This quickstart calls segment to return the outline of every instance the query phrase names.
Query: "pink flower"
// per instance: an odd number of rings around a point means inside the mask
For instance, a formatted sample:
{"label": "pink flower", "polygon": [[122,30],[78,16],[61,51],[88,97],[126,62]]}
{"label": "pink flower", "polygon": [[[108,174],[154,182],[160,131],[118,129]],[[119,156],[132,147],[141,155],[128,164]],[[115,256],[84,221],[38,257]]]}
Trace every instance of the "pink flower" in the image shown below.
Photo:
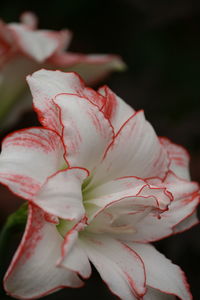
{"label": "pink flower", "polygon": [[84,77],[88,84],[94,83],[100,80],[106,76],[111,72],[115,70],[120,70],[124,69],[125,65],[119,56],[115,55],[108,55],[96,54],[86,55],[78,53],[65,52],[65,49],[69,46],[72,36],[71,32],[67,30],[56,31],[46,30],[37,30],[37,18],[31,13],[24,13],[21,17],[21,23],[16,23],[6,24],[0,20],[0,91],[1,95],[0,108],[0,114],[1,128],[14,121],[23,109],[31,106],[31,102],[29,99],[29,95],[26,90],[27,88],[25,80],[25,76],[37,70],[42,67],[60,69],[75,71]]}
{"label": "pink flower", "polygon": [[85,86],[77,74],[40,70],[27,78],[33,95],[34,106],[43,127],[25,129],[9,135],[3,142],[0,160],[0,181],[16,194],[29,201],[29,216],[24,236],[5,276],[4,285],[8,294],[21,299],[30,299],[43,296],[62,287],[80,287],[83,283],[81,278],[88,278],[91,274],[91,263],[95,266],[110,290],[120,298],[126,300],[142,299],[146,300],[163,298],[172,299],[176,296],[183,300],[191,299],[191,295],[183,272],[155,249],[150,243],[173,234],[186,230],[198,222],[195,211],[199,201],[199,185],[190,181],[188,167],[189,156],[185,150],[164,138],[158,139],[151,125],[145,120],[143,111],[136,112],[111,91],[108,87],[102,87],[97,92]]}

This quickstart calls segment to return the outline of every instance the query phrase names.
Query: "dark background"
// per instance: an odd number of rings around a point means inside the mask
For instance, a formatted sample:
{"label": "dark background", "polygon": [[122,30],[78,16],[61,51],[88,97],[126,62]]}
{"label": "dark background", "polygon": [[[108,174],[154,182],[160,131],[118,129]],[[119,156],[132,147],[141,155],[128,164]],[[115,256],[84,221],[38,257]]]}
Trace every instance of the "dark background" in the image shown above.
{"label": "dark background", "polygon": [[[70,50],[86,53],[115,53],[120,54],[128,65],[128,70],[124,73],[114,73],[106,82],[113,90],[136,109],[144,108],[147,118],[153,125],[159,135],[169,137],[175,142],[184,146],[188,149],[191,155],[191,172],[193,180],[200,181],[200,53],[200,2],[189,0],[98,0],[60,0],[47,2],[43,1],[16,2],[0,0],[0,17],[7,22],[17,21],[20,14],[26,10],[31,10],[38,15],[40,28],[56,29],[69,28],[74,32],[74,39],[71,45]],[[198,226],[184,233],[156,243],[157,248],[161,251],[175,263],[181,266],[186,273],[195,299],[200,299],[200,291],[199,287],[200,281],[200,230]],[[47,297],[48,300],[59,299],[116,299],[106,288],[95,271],[93,276],[87,282],[86,287],[79,290],[68,289]],[[5,188],[1,188],[0,193],[1,197],[0,208],[0,220],[2,224],[7,215],[16,209],[21,204],[21,200],[14,197]],[[21,120],[12,130],[38,124],[33,113],[26,113]],[[18,237],[12,239],[5,267],[8,263],[18,241]],[[0,299],[10,299],[2,295]]]}

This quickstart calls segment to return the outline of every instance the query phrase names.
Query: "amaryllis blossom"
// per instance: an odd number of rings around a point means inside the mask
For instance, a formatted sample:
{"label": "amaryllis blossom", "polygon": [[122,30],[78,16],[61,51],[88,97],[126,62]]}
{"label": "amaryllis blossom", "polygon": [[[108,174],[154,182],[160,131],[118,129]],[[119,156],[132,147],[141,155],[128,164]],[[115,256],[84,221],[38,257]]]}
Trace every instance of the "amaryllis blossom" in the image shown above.
{"label": "amaryllis blossom", "polygon": [[37,30],[37,18],[31,13],[24,13],[21,17],[21,23],[14,23],[6,24],[0,20],[0,127],[3,128],[8,124],[13,122],[24,108],[31,107],[31,99],[27,90],[27,86],[25,80],[25,76],[37,70],[43,66],[57,69],[72,70],[77,72],[90,84],[95,83],[103,78],[111,72],[115,70],[120,70],[124,69],[125,65],[119,56],[115,55],[92,54],[86,55],[78,53],[66,52],[72,37],[72,33],[68,30],[55,31],[49,30]]}
{"label": "amaryllis blossom", "polygon": [[192,299],[184,273],[179,268],[155,249],[150,243],[179,232],[186,230],[198,222],[195,211],[199,201],[199,187],[197,183],[190,181],[188,166],[189,158],[187,152],[181,147],[164,138],[158,138],[152,127],[145,118],[143,111],[136,112],[106,86],[96,91],[86,87],[80,77],[74,73],[40,70],[27,78],[32,93],[35,110],[43,127],[25,129],[9,135],[3,142],[0,160],[0,181],[16,194],[29,201],[29,214],[24,236],[4,278],[4,287],[8,294],[20,299],[30,299],[43,296],[63,287],[79,287],[83,285],[83,280],[91,276],[91,264],[93,264],[110,290],[121,299],[126,300],[144,299],[149,300],[178,298],[184,300]]}

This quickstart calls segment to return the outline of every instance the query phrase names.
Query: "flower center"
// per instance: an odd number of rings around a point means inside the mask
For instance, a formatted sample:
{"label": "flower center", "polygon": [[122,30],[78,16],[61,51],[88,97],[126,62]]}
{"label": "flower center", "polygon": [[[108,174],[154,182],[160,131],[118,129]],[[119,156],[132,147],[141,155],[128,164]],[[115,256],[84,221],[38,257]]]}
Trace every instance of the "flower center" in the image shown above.
{"label": "flower center", "polygon": [[[92,186],[88,186],[91,181],[92,177],[89,177],[84,180],[84,181],[81,188],[82,192],[82,197],[83,205],[85,209],[86,215],[92,213],[93,209],[92,210],[93,205],[91,203],[87,203],[86,200],[88,200],[88,194],[89,196],[92,189]],[[68,231],[69,232],[71,230],[76,223],[76,221],[70,221],[62,219],[59,219],[59,224],[57,225],[57,229],[58,231],[61,235],[64,238]]]}
{"label": "flower center", "polygon": [[57,229],[61,236],[64,238],[67,232],[68,232],[72,229],[75,224],[75,222],[74,221],[70,221],[62,219],[59,219],[59,224],[57,225]]}
{"label": "flower center", "polygon": [[[133,210],[131,215],[130,212],[130,208],[126,207],[122,208],[122,207],[119,208],[117,202],[110,207],[108,206],[100,206],[95,204],[93,200],[98,196],[95,193],[95,187],[91,183],[92,177],[88,177],[83,183],[81,188],[82,192],[82,203],[84,207],[87,218],[87,223],[84,230],[98,234],[107,233],[105,232],[116,235],[127,234],[134,234],[136,231],[134,227],[134,221],[139,221],[139,216],[134,217],[135,215]],[[67,233],[76,225],[76,221],[69,221],[60,219],[60,223],[57,225],[57,229],[63,238],[64,238]],[[144,216],[141,214],[141,218]]]}

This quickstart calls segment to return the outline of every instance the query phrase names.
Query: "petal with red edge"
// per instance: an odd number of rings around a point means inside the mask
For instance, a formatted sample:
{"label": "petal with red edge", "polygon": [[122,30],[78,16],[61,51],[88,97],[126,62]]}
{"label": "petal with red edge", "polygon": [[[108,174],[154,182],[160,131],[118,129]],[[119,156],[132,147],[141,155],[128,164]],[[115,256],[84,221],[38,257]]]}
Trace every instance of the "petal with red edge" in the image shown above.
{"label": "petal with red edge", "polygon": [[77,72],[84,79],[87,84],[92,85],[103,79],[108,76],[111,72],[116,71],[121,71],[125,70],[126,66],[122,60],[120,56],[114,55],[110,55],[92,54],[88,55],[71,53],[70,51],[66,53],[57,53],[50,58],[49,63],[53,66],[65,68],[65,70]]}
{"label": "petal with red edge", "polygon": [[[149,207],[153,207],[160,210],[166,210],[172,199],[172,195],[165,188],[161,188],[150,186],[143,180],[139,178],[135,177],[123,177],[103,184],[96,187],[93,187],[89,185],[83,190],[84,199],[84,203],[91,206],[96,206],[103,209],[108,208],[111,212],[114,206],[118,206],[120,212],[120,207],[127,205],[126,206],[127,213],[129,213],[136,207],[141,207],[145,208]],[[129,206],[130,211],[127,210]]]}
{"label": "petal with red edge", "polygon": [[90,263],[86,254],[84,250],[81,246],[78,240],[70,252],[66,254],[66,257],[58,264],[61,266],[76,273],[83,278],[86,279],[90,277],[92,271]]}
{"label": "petal with red edge", "polygon": [[[89,200],[84,200],[90,223],[87,229],[93,232],[109,232],[113,234],[117,234],[118,238],[132,240],[135,238],[135,234],[139,235],[138,227],[142,221],[150,215],[153,219],[158,218],[163,210],[167,210],[169,203],[170,205],[171,198],[164,189],[155,188],[145,185],[143,181],[135,178],[121,178],[119,181],[119,185],[115,184],[119,180],[106,185],[112,187],[114,192],[106,195],[98,195],[98,198],[92,198]],[[127,188],[119,192],[119,189],[125,187]],[[103,185],[96,189],[100,191]]]}
{"label": "petal with red edge", "polygon": [[[173,232],[175,233],[179,233],[189,229],[194,226],[198,224],[199,224],[199,220],[197,215],[196,206],[195,209],[194,213],[193,213],[189,216],[188,216],[179,223],[173,227]],[[198,206],[198,204],[200,203],[196,202]],[[199,198],[200,200],[200,197]]]}
{"label": "petal with red edge", "polygon": [[166,138],[160,138],[160,140],[162,144],[168,153],[169,154],[170,162],[170,169],[178,176],[184,179],[190,179],[189,170],[188,165],[189,167],[189,155],[186,149],[185,149],[181,146],[175,144]]}
{"label": "petal with red edge", "polygon": [[28,27],[21,25],[12,23],[7,26],[12,34],[16,44],[21,51],[25,54],[29,56],[39,62],[42,62],[54,53],[58,46],[56,39],[52,38],[45,34],[45,32],[41,31],[33,31],[28,28]]}
{"label": "petal with red edge", "polygon": [[104,235],[100,235],[84,234],[80,239],[82,246],[86,252],[91,262],[92,262],[111,291],[119,297],[123,299],[130,300],[137,299],[145,294],[146,290],[145,277],[145,272],[143,263],[141,259],[137,254],[124,244],[118,241],[111,237]]}
{"label": "petal with red edge", "polygon": [[97,183],[101,182],[105,182],[111,179],[115,179],[116,177],[129,176],[145,177],[154,176],[163,176],[168,169],[168,157],[166,152],[161,145],[152,127],[145,119],[143,112],[139,111],[127,120],[121,128],[113,141],[110,145],[105,154],[104,160],[101,163],[96,171],[93,182]]}
{"label": "petal with red edge", "polygon": [[199,184],[196,182],[194,182],[184,179],[181,178],[176,175],[171,171],[169,171],[166,175],[164,179],[162,180],[158,178],[150,178],[145,180],[150,184],[153,185],[160,187],[165,187],[171,192],[173,196],[175,201],[177,201],[181,199],[191,195],[195,193],[199,190]]}
{"label": "petal with red edge", "polygon": [[46,212],[54,215],[62,219],[71,220],[75,220],[79,221],[85,214],[85,210],[82,201],[82,192],[81,188],[84,180],[88,175],[87,170],[79,168],[72,168],[57,172],[47,179],[47,180],[35,196],[33,200],[35,204],[41,208]]}
{"label": "petal with red edge", "polygon": [[111,123],[114,128],[115,133],[117,133],[120,128],[123,124],[126,121],[133,115],[134,111],[132,107],[131,107],[127,104],[111,90],[106,86],[103,86],[97,91],[101,94],[106,98],[106,100],[105,104],[102,109],[105,115],[105,117],[109,119]]}
{"label": "petal with red edge", "polygon": [[54,173],[66,164],[63,158],[64,150],[60,137],[52,131],[41,128],[32,128],[19,131],[9,135],[4,140],[2,146],[2,150],[0,158],[0,182],[8,186],[13,192],[26,199],[31,199],[37,191],[42,183],[43,184],[47,177]]}
{"label": "petal with red edge", "polygon": [[189,181],[178,177],[170,170],[163,181],[158,178],[151,178],[147,180],[148,183],[156,185],[160,187],[165,186],[172,194],[174,198],[173,202],[170,206],[168,211],[162,215],[162,225],[166,226],[167,224],[172,228],[174,233],[177,233],[188,229],[199,222],[198,221],[195,211],[198,204],[198,195],[199,187],[198,183]]}
{"label": "petal with red edge", "polygon": [[39,209],[31,205],[30,209],[28,221],[24,235],[20,245],[4,278],[4,286],[8,294],[14,297],[22,299],[29,299],[42,297],[53,292],[54,291],[64,287],[78,287],[82,286],[82,282],[75,273],[61,268],[57,268],[56,265],[58,259],[60,255],[60,250],[63,239],[54,225],[45,221],[43,217],[43,212]]}
{"label": "petal with red edge", "polygon": [[186,221],[189,216],[194,213],[199,202],[199,195],[194,196],[190,196],[179,201],[172,201],[169,207],[168,211],[162,213],[160,219],[156,218],[150,214],[145,217],[138,222],[135,226],[136,232],[133,237],[133,240],[139,242],[150,242],[158,240],[168,236],[175,233],[179,232],[179,223],[184,222],[185,225],[183,230],[180,226],[180,231],[188,229],[196,223],[196,219],[192,218],[191,223]]}
{"label": "petal with red edge", "polygon": [[61,133],[62,128],[59,117],[59,111],[55,104],[52,101],[57,94],[66,93],[82,96],[90,99],[91,103],[92,102],[101,108],[104,103],[104,99],[102,96],[91,89],[85,87],[84,83],[81,78],[77,74],[73,73],[66,73],[59,71],[40,70],[27,77],[27,80],[31,90],[33,97],[33,101],[35,109],[42,124],[43,125],[60,133]]}
{"label": "petal with red edge", "polygon": [[94,186],[88,184],[83,191],[85,195],[85,201],[90,201],[91,199],[91,202],[96,201],[98,202],[98,198],[99,200],[99,207],[103,207],[113,201],[118,200],[124,197],[131,196],[136,196],[147,183],[142,179],[135,177],[130,177],[132,176],[128,177],[124,177],[118,178],[114,180],[103,183],[105,184]]}
{"label": "petal with red edge", "polygon": [[54,101],[58,106],[60,110],[61,120],[63,127],[63,134],[62,138],[66,147],[66,158],[70,166],[78,166],[86,168],[90,171],[99,163],[102,158],[104,152],[113,137],[113,132],[111,127],[108,121],[104,116],[97,106],[93,104],[86,99],[76,95],[63,94],[56,96]]}
{"label": "petal with red edge", "polygon": [[65,236],[65,238],[62,247],[62,256],[58,263],[58,266],[64,267],[77,273],[82,277],[84,278],[88,278],[91,274],[91,266],[86,253],[85,252],[85,251],[81,246],[79,239],[78,240],[79,231],[83,230],[85,226],[84,221],[85,220],[81,220],[81,222],[75,225]]}
{"label": "petal with red edge", "polygon": [[[56,31],[48,30],[40,30],[38,31],[42,33],[46,36],[50,38],[55,40],[57,43],[57,47],[55,52],[49,57],[45,63],[45,65],[48,65],[48,63],[56,53],[62,53],[62,51],[66,49],[69,45],[71,41],[72,37],[72,32],[70,31],[65,29],[65,30]],[[63,69],[63,66],[62,67]]]}
{"label": "petal with red edge", "polygon": [[[164,213],[164,217],[169,223],[173,224],[173,232],[178,233],[178,232],[183,230],[188,229],[192,226],[197,223],[197,215],[195,218],[195,212],[197,207],[199,203],[200,196],[197,194],[191,194],[191,195],[184,198],[178,201],[174,201],[170,206],[168,211]],[[182,227],[181,225],[182,222]]]}
{"label": "petal with red edge", "polygon": [[163,255],[156,250],[152,245],[148,244],[144,244],[128,243],[128,246],[136,252],[140,256],[144,263],[145,267],[146,275],[146,279],[147,285],[160,291],[164,293],[176,296],[181,300],[185,300],[192,299],[189,289],[189,287],[184,274],[182,270]]}
{"label": "petal with red edge", "polygon": [[[101,233],[106,233],[110,234],[115,235],[116,238],[123,240],[133,240],[135,233],[135,224],[136,224],[153,210],[153,208],[149,206],[148,208],[143,205],[139,206],[134,204],[135,199],[131,198],[126,198],[115,202],[103,209],[99,209],[92,207],[86,207],[89,212],[89,218],[90,223],[87,228],[87,230],[96,234]],[[152,202],[155,200],[151,198]],[[139,203],[138,199],[135,200]]]}

